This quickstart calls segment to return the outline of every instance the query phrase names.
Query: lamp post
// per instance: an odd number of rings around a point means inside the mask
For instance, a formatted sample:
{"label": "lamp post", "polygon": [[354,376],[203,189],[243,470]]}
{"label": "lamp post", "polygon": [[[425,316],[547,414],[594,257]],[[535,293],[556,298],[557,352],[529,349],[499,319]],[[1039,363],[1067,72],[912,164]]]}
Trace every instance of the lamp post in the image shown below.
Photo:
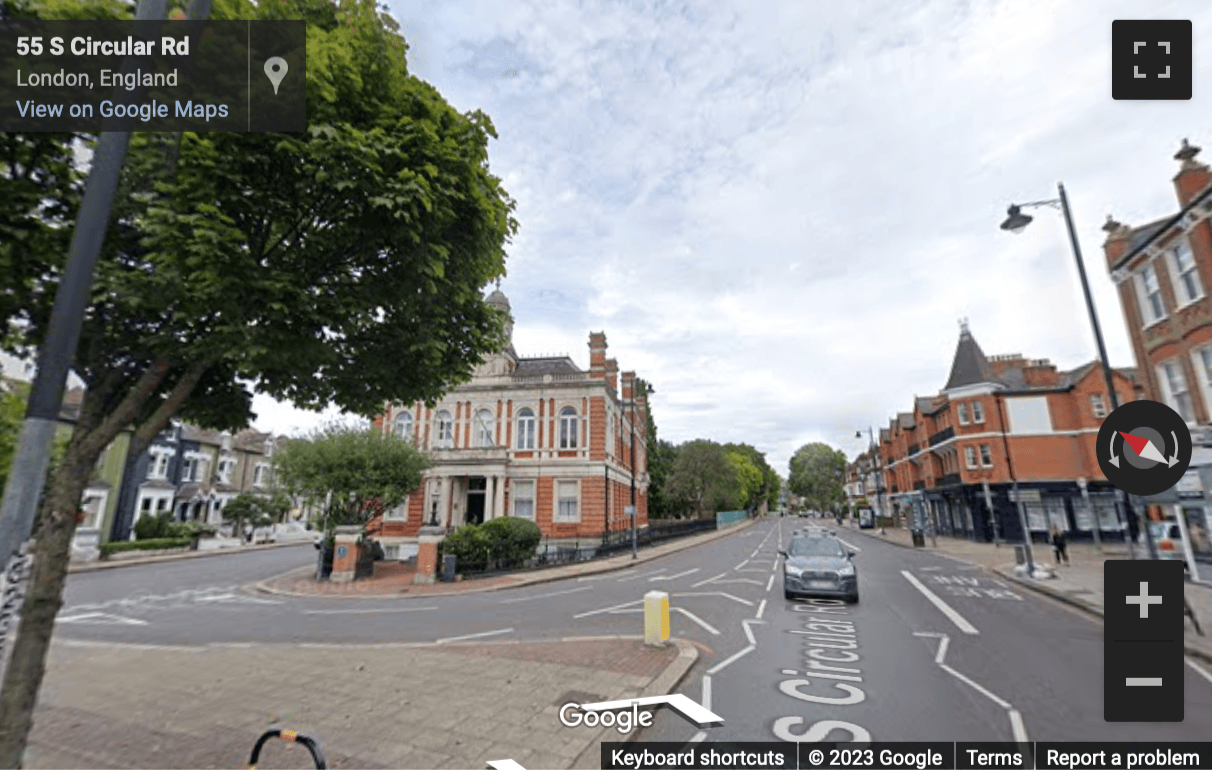
{"label": "lamp post", "polygon": [[631,519],[633,560],[638,559],[638,527],[636,469],[636,440],[635,435],[636,413],[635,408],[638,389],[643,387],[646,396],[655,390],[640,378],[634,378],[630,402],[631,420],[630,464],[631,476]]}
{"label": "lamp post", "polygon": [[[1062,183],[1058,183],[1059,198],[1009,206],[1007,219],[1001,224],[1001,229],[1018,234],[1032,221],[1032,217],[1023,213],[1021,208],[1048,206],[1062,209],[1067,228],[1099,354],[1106,386],[1113,411],[1119,407],[1119,402],[1114,384],[1113,377],[1088,281],[1065,190]],[[1156,547],[1146,522],[1144,529],[1151,556],[1155,560],[1158,556]],[[1135,517],[1135,510],[1129,498],[1126,502],[1129,516]]]}

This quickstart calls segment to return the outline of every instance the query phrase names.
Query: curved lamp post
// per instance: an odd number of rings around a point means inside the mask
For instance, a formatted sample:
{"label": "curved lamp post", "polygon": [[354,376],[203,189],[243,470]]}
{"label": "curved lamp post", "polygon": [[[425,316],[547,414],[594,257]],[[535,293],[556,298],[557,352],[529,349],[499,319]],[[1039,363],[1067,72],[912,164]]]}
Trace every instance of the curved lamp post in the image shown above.
{"label": "curved lamp post", "polygon": [[[1058,183],[1058,191],[1059,197],[1056,199],[1009,205],[1007,219],[1000,225],[1001,229],[1017,234],[1033,221],[1033,217],[1023,213],[1021,209],[1047,206],[1061,209],[1067,228],[1099,354],[1106,386],[1107,386],[1112,412],[1120,406],[1114,385],[1112,371],[1108,358],[1080,249],[1063,183]],[[1144,528],[1151,558],[1157,559],[1156,548],[1147,524]],[[1128,516],[1136,516],[1130,500],[1127,502]],[[1029,539],[1029,532],[1024,530],[1025,539]],[[1093,526],[1098,527],[1097,516]]]}

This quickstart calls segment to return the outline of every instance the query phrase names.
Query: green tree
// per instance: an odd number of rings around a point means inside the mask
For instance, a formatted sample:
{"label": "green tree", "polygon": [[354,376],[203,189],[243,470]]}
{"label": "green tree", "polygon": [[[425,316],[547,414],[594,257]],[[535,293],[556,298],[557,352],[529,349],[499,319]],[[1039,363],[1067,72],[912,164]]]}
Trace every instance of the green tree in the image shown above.
{"label": "green tree", "polygon": [[790,460],[789,490],[803,498],[808,508],[822,511],[831,510],[845,499],[843,481],[843,475],[847,462],[845,454],[823,443],[812,443],[800,447]]}
{"label": "green tree", "polygon": [[761,469],[757,467],[747,455],[733,450],[726,450],[729,461],[736,475],[736,485],[734,502],[729,508],[751,510],[762,496],[763,478]]}
{"label": "green tree", "polygon": [[26,399],[13,392],[7,392],[0,395],[0,487],[6,482],[14,459],[26,409]]}
{"label": "green tree", "polygon": [[[73,368],[89,388],[62,463],[49,482],[36,527],[33,568],[0,704],[0,766],[19,766],[30,726],[55,618],[60,609],[76,512],[99,454],[123,429],[133,429],[131,452],[137,456],[174,415],[208,428],[238,430],[252,421],[250,382],[261,392],[316,411],[331,403],[367,417],[389,401],[432,401],[470,375],[483,356],[503,345],[503,317],[483,301],[483,288],[504,274],[505,246],[516,229],[513,202],[488,167],[488,142],[496,135],[490,119],[478,110],[461,115],[430,85],[408,74],[405,41],[372,0],[292,0],[254,5],[246,0],[215,0],[212,20],[295,18],[307,21],[308,131],[298,134],[135,134],[94,280]],[[23,322],[5,344],[41,347],[64,264],[65,238],[49,223],[70,224],[79,199],[69,140],[43,150],[34,161],[69,178],[29,192],[12,228],[29,230],[20,248],[4,248],[0,265],[0,323]],[[131,9],[117,2],[58,1],[44,18],[129,18]],[[0,179],[11,179],[35,142],[24,138],[6,158]],[[0,193],[10,215],[9,184]]]}
{"label": "green tree", "polygon": [[648,496],[648,515],[650,519],[670,518],[676,515],[675,504],[668,489],[668,478],[676,458],[676,448],[671,442],[659,440],[656,425],[649,402],[646,416],[647,422],[647,469],[649,477]]}
{"label": "green tree", "polygon": [[410,440],[372,428],[333,423],[312,433],[308,438],[288,441],[276,450],[274,459],[275,479],[284,490],[309,502],[324,505],[321,521],[322,529],[329,530],[338,525],[364,525],[381,510],[397,506],[419,486],[423,471],[430,465],[427,456]]}
{"label": "green tree", "polygon": [[747,498],[742,506],[748,510],[757,510],[764,505],[768,507],[777,505],[780,481],[776,472],[765,459],[765,455],[749,444],[727,444],[728,451],[746,457],[753,466],[759,470],[761,478],[759,483],[750,490]]}
{"label": "green tree", "polygon": [[246,528],[256,529],[280,522],[284,514],[291,509],[291,500],[280,494],[270,497],[242,493],[222,507],[221,513],[224,521],[230,521],[233,525],[233,537],[242,538]]}
{"label": "green tree", "polygon": [[739,486],[736,469],[724,447],[710,440],[700,439],[684,443],[678,448],[677,457],[669,476],[669,490],[681,510],[687,510],[694,516],[708,515],[733,506],[737,499]]}

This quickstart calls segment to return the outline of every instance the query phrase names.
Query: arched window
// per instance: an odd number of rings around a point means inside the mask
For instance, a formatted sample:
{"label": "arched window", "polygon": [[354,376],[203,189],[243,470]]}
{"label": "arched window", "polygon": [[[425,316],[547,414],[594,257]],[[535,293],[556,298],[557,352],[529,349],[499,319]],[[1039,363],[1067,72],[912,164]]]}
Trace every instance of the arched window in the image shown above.
{"label": "arched window", "polygon": [[517,422],[517,449],[534,450],[536,442],[536,424],[535,415],[532,409],[528,408],[524,408],[518,411]]}
{"label": "arched window", "polygon": [[453,446],[453,434],[454,428],[452,414],[446,410],[437,412],[435,428],[436,426],[434,446],[441,448],[449,448]]}
{"label": "arched window", "polygon": [[495,442],[493,432],[493,418],[491,412],[487,409],[481,409],[476,412],[474,418],[473,434],[475,441],[474,446],[479,447],[490,447],[495,446]]}
{"label": "arched window", "polygon": [[413,425],[413,418],[410,412],[402,412],[396,417],[395,426],[396,435],[407,440],[413,440],[414,436]]}
{"label": "arched window", "polygon": [[565,407],[560,412],[560,449],[574,449],[577,447],[578,425],[577,413],[575,409],[571,407]]}

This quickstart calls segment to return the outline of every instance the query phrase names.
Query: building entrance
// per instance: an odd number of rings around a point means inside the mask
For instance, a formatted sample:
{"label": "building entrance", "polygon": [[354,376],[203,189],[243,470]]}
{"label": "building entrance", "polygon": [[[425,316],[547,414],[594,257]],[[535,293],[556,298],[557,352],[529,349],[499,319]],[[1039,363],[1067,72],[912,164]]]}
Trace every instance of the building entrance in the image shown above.
{"label": "building entrance", "polygon": [[473,477],[468,479],[468,489],[466,515],[466,523],[473,524],[482,524],[484,520],[487,485],[487,479],[483,477]]}

